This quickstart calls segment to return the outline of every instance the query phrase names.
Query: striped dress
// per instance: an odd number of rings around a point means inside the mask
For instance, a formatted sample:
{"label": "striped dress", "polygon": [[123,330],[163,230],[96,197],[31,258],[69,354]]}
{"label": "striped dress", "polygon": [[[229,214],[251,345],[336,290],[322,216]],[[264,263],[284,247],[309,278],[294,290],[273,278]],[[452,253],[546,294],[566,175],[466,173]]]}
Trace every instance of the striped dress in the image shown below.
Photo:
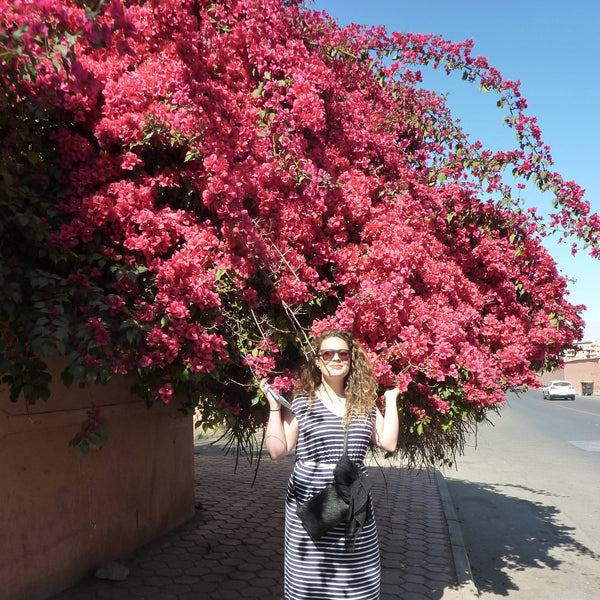
{"label": "striped dress", "polygon": [[[350,552],[346,550],[343,524],[339,525],[315,543],[309,537],[296,513],[296,507],[333,480],[333,467],[343,454],[344,438],[342,419],[331,412],[322,402],[315,400],[313,410],[309,410],[306,396],[299,396],[293,402],[293,409],[299,423],[299,432],[296,450],[296,462],[287,489],[285,519],[285,567],[284,578],[285,600],[378,600],[380,588],[380,556],[376,525],[372,511]],[[366,472],[363,462],[373,428],[373,420],[354,420],[350,426],[348,444],[348,456]]]}

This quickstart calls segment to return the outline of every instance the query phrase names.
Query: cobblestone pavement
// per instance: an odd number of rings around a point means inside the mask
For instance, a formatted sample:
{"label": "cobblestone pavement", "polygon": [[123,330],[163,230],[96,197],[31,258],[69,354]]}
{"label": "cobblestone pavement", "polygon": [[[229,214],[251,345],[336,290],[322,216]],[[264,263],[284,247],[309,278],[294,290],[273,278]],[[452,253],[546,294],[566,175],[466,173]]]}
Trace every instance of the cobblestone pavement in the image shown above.
{"label": "cobblestone pavement", "polygon": [[[54,596],[52,600],[238,600],[282,600],[284,497],[288,478],[293,466],[292,456],[277,463],[263,456],[258,471],[243,457],[236,463],[235,458],[206,443],[196,445],[195,459],[197,512],[193,520],[119,561],[131,571],[125,581],[115,582],[89,577],[68,590]],[[472,600],[476,595],[460,532],[443,477],[437,472],[413,471],[397,466],[379,466],[372,464],[368,470],[373,482],[373,494],[382,554],[382,600]]]}

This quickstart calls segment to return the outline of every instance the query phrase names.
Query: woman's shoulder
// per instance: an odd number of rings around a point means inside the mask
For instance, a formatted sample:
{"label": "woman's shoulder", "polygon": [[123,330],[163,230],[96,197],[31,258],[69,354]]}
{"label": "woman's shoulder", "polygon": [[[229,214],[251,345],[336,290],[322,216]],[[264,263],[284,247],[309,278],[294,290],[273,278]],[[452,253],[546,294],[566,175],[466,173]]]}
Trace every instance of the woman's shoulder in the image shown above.
{"label": "woman's shoulder", "polygon": [[298,392],[298,393],[294,395],[292,402],[296,402],[297,401],[306,403],[308,400],[308,394],[304,392]]}
{"label": "woman's shoulder", "polygon": [[292,405],[295,410],[303,408],[307,406],[308,400],[308,393],[300,392],[296,395],[295,395],[292,401]]}

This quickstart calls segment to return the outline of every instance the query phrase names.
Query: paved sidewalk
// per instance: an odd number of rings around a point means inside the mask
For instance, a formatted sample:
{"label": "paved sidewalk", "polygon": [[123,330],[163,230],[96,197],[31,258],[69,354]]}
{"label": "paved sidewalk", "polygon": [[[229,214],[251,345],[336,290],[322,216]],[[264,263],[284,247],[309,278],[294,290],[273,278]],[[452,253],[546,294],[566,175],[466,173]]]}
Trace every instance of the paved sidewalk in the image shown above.
{"label": "paved sidewalk", "polygon": [[[292,456],[277,463],[263,456],[253,485],[256,465],[241,457],[235,470],[235,458],[205,441],[197,443],[195,458],[197,514],[191,521],[119,562],[130,570],[128,578],[120,583],[89,577],[68,590],[54,596],[52,600],[238,600],[282,600],[284,496],[288,478],[293,466]],[[382,600],[472,600],[477,597],[458,524],[444,478],[439,472],[413,471],[400,467],[370,465],[368,470],[373,482],[373,492],[382,556]]]}

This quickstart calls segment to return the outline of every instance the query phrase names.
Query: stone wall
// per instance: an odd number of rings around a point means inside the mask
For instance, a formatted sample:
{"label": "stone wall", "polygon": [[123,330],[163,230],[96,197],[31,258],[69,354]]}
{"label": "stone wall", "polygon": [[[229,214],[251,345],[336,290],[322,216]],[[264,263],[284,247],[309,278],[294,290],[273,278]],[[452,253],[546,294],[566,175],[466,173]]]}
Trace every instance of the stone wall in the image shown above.
{"label": "stone wall", "polygon": [[[69,586],[109,560],[122,558],[138,547],[191,518],[194,510],[193,483],[193,436],[192,417],[183,415],[174,407],[159,405],[150,408],[129,393],[129,385],[123,380],[113,380],[104,386],[74,385],[68,389],[54,382],[50,400],[28,408],[23,400],[11,404],[6,389],[0,389],[0,522],[2,526],[0,549],[0,598],[8,600],[42,600]],[[106,446],[85,456],[76,448],[68,448],[69,441],[78,430],[91,404],[98,405],[109,424],[109,440]]]}

